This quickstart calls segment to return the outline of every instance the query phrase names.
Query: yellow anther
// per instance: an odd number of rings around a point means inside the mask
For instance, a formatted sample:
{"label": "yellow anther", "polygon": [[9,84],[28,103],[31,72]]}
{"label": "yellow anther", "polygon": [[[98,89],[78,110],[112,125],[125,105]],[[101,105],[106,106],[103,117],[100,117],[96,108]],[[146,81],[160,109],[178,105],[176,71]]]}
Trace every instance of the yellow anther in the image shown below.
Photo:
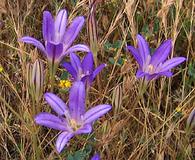
{"label": "yellow anther", "polygon": [[154,66],[150,64],[148,67],[149,71],[152,72],[153,72],[154,68]]}
{"label": "yellow anther", "polygon": [[66,88],[70,88],[72,84],[71,85],[71,81],[67,80],[66,79],[65,84]]}
{"label": "yellow anther", "polygon": [[71,85],[71,81],[67,80],[60,80],[59,85],[60,88],[70,88],[72,84]]}
{"label": "yellow anther", "polygon": [[79,123],[78,125],[77,122],[73,119],[71,119],[70,122],[70,124],[73,130],[75,131],[79,129],[80,127]]}
{"label": "yellow anther", "polygon": [[148,66],[148,73],[153,74],[155,71],[155,69],[153,65],[151,64],[149,65]]}

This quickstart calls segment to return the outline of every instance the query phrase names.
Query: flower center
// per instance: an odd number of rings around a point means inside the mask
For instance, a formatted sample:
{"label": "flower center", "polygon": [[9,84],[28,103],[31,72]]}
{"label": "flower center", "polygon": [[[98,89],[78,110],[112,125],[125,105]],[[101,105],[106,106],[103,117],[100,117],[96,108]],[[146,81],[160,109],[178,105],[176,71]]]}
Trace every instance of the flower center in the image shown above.
{"label": "flower center", "polygon": [[80,74],[80,79],[81,79],[86,76],[90,75],[90,72],[89,71],[85,72],[81,71]]}
{"label": "flower center", "polygon": [[74,119],[70,119],[70,124],[73,130],[76,131],[82,126],[78,124]]}
{"label": "flower center", "polygon": [[153,65],[151,63],[148,67],[148,73],[153,74],[155,69]]}

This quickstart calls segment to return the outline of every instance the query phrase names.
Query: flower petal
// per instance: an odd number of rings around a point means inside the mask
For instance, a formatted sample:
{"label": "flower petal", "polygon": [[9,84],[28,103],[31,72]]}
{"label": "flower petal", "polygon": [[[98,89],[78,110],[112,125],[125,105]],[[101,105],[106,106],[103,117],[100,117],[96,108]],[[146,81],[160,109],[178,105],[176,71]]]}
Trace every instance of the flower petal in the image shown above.
{"label": "flower petal", "polygon": [[59,97],[52,93],[47,92],[47,93],[44,94],[44,97],[53,110],[59,115],[61,116],[65,114],[67,111],[68,113],[68,108],[64,102]]}
{"label": "flower petal", "polygon": [[159,78],[161,76],[171,77],[173,75],[172,72],[168,71],[166,71],[164,72],[157,73],[151,74],[145,74],[145,76],[148,82],[149,80],[150,82],[150,80]]}
{"label": "flower petal", "polygon": [[72,76],[75,80],[77,78],[77,74],[75,70],[70,63],[66,62],[65,61],[62,65]]}
{"label": "flower petal", "polygon": [[127,48],[136,60],[138,63],[141,68],[143,65],[142,59],[141,58],[137,49],[132,46],[127,46]]}
{"label": "flower petal", "polygon": [[94,60],[92,52],[89,52],[84,58],[81,65],[82,65],[82,70],[83,68],[84,73],[88,73],[86,72],[92,73],[94,68]]}
{"label": "flower petal", "polygon": [[101,72],[104,67],[106,67],[106,64],[102,63],[104,64],[99,65],[93,72],[93,79]]}
{"label": "flower petal", "polygon": [[159,76],[163,76],[170,77],[174,74],[173,73],[169,71],[164,71],[166,72],[162,72],[158,73]]}
{"label": "flower petal", "polygon": [[43,14],[43,20],[42,29],[43,37],[45,41],[51,41],[53,37],[54,27],[54,21],[50,12],[48,11],[44,11]]}
{"label": "flower petal", "polygon": [[111,108],[111,106],[109,105],[99,105],[95,107],[94,107],[89,110],[84,114],[83,119],[85,124],[91,123],[98,119],[100,117],[107,113]]}
{"label": "flower petal", "polygon": [[91,85],[92,81],[93,83],[94,77],[93,79],[92,75],[86,75],[82,77],[81,80],[81,81],[87,85]]}
{"label": "flower petal", "polygon": [[47,56],[49,60],[55,63],[55,62],[59,62],[63,57],[61,56],[63,51],[63,44],[59,43],[60,44],[56,44],[49,42],[47,42],[46,46],[46,50],[48,54],[48,56]]}
{"label": "flower petal", "polygon": [[100,157],[98,153],[97,153],[90,159],[93,160],[100,160]]}
{"label": "flower petal", "polygon": [[58,152],[59,153],[60,153],[68,142],[74,135],[73,133],[67,132],[62,132],[58,137],[56,141],[56,149]]}
{"label": "flower petal", "polygon": [[93,75],[93,79],[98,75],[96,74],[100,74],[98,73],[102,71],[101,70],[105,67],[106,67],[106,64],[102,64],[100,65],[94,70]]}
{"label": "flower petal", "polygon": [[161,66],[160,72],[163,72],[168,71],[174,67],[178,65],[186,60],[186,58],[182,57],[176,57],[171,59],[170,59],[166,61],[165,60],[165,64],[164,62]]}
{"label": "flower petal", "polygon": [[27,36],[23,37],[18,41],[21,41],[25,43],[31,44],[38,48],[39,49],[46,55],[47,55],[46,51],[42,43],[34,38]]}
{"label": "flower petal", "polygon": [[77,121],[78,122],[80,122],[81,118],[81,115],[83,115],[85,111],[85,87],[84,83],[80,81],[75,81],[73,85],[71,89],[70,88],[69,102],[69,106],[71,117]]}
{"label": "flower petal", "polygon": [[86,52],[90,52],[90,50],[88,46],[82,44],[79,44],[75,45],[71,47],[63,53],[64,55],[75,52],[79,51]]}
{"label": "flower petal", "polygon": [[157,74],[147,74],[146,72],[145,77],[147,81],[151,81],[152,79],[156,79],[160,76]]}
{"label": "flower petal", "polygon": [[69,48],[73,42],[76,38],[82,28],[82,27],[84,23],[84,17],[80,16],[78,17],[76,17],[72,22],[65,33],[64,38],[64,44],[66,45],[65,49]]}
{"label": "flower petal", "polygon": [[143,64],[143,66],[148,56],[149,55],[150,55],[149,45],[148,44],[144,38],[140,35],[138,33],[137,37],[138,45],[138,50],[140,55],[142,59]]}
{"label": "flower petal", "polygon": [[141,78],[145,76],[146,73],[139,69],[138,68],[136,75],[137,78]]}
{"label": "flower petal", "polygon": [[55,41],[58,42],[64,43],[63,42],[63,41],[66,29],[67,19],[67,13],[65,9],[59,11],[55,20]]}
{"label": "flower petal", "polygon": [[35,122],[40,125],[43,126],[54,129],[59,130],[65,131],[68,130],[68,127],[66,122],[65,119],[61,119],[58,117],[52,114],[46,112],[42,112],[35,116]]}
{"label": "flower petal", "polygon": [[75,53],[71,53],[70,55],[70,59],[72,67],[74,68],[77,73],[78,75],[79,73],[82,69],[81,68],[81,63],[80,59]]}
{"label": "flower petal", "polygon": [[75,132],[75,134],[84,134],[91,133],[92,132],[92,128],[91,124],[85,124],[84,126]]}
{"label": "flower petal", "polygon": [[159,46],[154,53],[151,58],[150,64],[154,65],[152,66],[156,66],[161,63],[162,63],[166,60],[168,56],[171,51],[172,47],[172,42],[171,40],[167,40]]}

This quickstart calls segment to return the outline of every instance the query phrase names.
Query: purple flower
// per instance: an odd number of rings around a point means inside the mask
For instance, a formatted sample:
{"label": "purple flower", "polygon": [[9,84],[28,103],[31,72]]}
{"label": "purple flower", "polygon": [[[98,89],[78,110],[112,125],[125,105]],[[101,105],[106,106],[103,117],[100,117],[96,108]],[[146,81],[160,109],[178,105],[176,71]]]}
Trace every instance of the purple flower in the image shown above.
{"label": "purple flower", "polygon": [[90,52],[83,58],[82,63],[80,59],[76,54],[72,53],[70,55],[70,63],[68,62],[64,62],[62,65],[72,76],[75,82],[76,81],[81,80],[81,81],[89,83],[89,85],[91,84],[97,75],[106,65],[107,64],[103,64],[99,65],[95,70],[94,67],[94,61],[93,54]]}
{"label": "purple flower", "polygon": [[100,160],[100,157],[98,153],[97,153],[90,159],[93,160]]}
{"label": "purple flower", "polygon": [[23,42],[31,44],[40,49],[48,59],[51,63],[59,63],[65,55],[72,52],[81,51],[89,52],[89,48],[86,45],[80,44],[75,45],[71,47],[72,44],[81,30],[84,23],[84,17],[80,16],[75,18],[66,30],[67,24],[67,11],[64,9],[59,11],[54,21],[53,17],[50,12],[46,11],[43,12],[43,17],[42,32],[45,43],[45,48],[42,43],[34,38],[27,36],[24,37],[20,39]]}
{"label": "purple flower", "polygon": [[144,77],[147,79],[145,80],[150,80],[155,79],[161,76],[171,77],[173,72],[169,71],[173,68],[186,60],[186,58],[182,57],[178,57],[167,60],[166,60],[171,51],[172,47],[172,42],[171,40],[167,40],[165,41],[157,48],[152,56],[150,54],[150,50],[148,44],[144,38],[140,35],[138,33],[137,38],[138,44],[138,48],[132,47],[134,46],[129,46],[127,47],[138,63],[139,64],[139,68],[136,74],[137,79],[138,78]]}
{"label": "purple flower", "polygon": [[57,96],[56,95],[51,93],[47,93],[45,94],[45,98],[48,103],[51,107],[57,114],[57,116],[50,113],[44,112],[43,112],[39,114],[35,117],[35,122],[40,125],[48,127],[53,129],[60,130],[61,132],[57,139],[56,144],[56,148],[59,153],[61,152],[64,147],[73,136],[86,133],[91,133],[92,131],[92,126],[93,122],[97,120],[100,117],[107,113],[111,108],[111,106],[106,104],[98,105],[90,109],[86,112],[85,109],[85,87],[83,82],[79,81],[74,83],[70,91],[69,100],[69,107]]}

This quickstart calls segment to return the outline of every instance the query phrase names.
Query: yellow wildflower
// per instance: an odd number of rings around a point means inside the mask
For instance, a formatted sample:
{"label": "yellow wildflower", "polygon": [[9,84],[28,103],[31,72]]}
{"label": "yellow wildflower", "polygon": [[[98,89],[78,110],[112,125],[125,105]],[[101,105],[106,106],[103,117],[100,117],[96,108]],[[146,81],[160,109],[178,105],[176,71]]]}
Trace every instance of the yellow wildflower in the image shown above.
{"label": "yellow wildflower", "polygon": [[72,84],[71,85],[71,81],[67,80],[60,80],[59,85],[60,88],[70,88]]}
{"label": "yellow wildflower", "polygon": [[178,107],[175,109],[177,113],[182,113],[182,108],[180,107]]}
{"label": "yellow wildflower", "polygon": [[2,71],[4,70],[2,66],[0,66],[0,73],[4,72]]}

